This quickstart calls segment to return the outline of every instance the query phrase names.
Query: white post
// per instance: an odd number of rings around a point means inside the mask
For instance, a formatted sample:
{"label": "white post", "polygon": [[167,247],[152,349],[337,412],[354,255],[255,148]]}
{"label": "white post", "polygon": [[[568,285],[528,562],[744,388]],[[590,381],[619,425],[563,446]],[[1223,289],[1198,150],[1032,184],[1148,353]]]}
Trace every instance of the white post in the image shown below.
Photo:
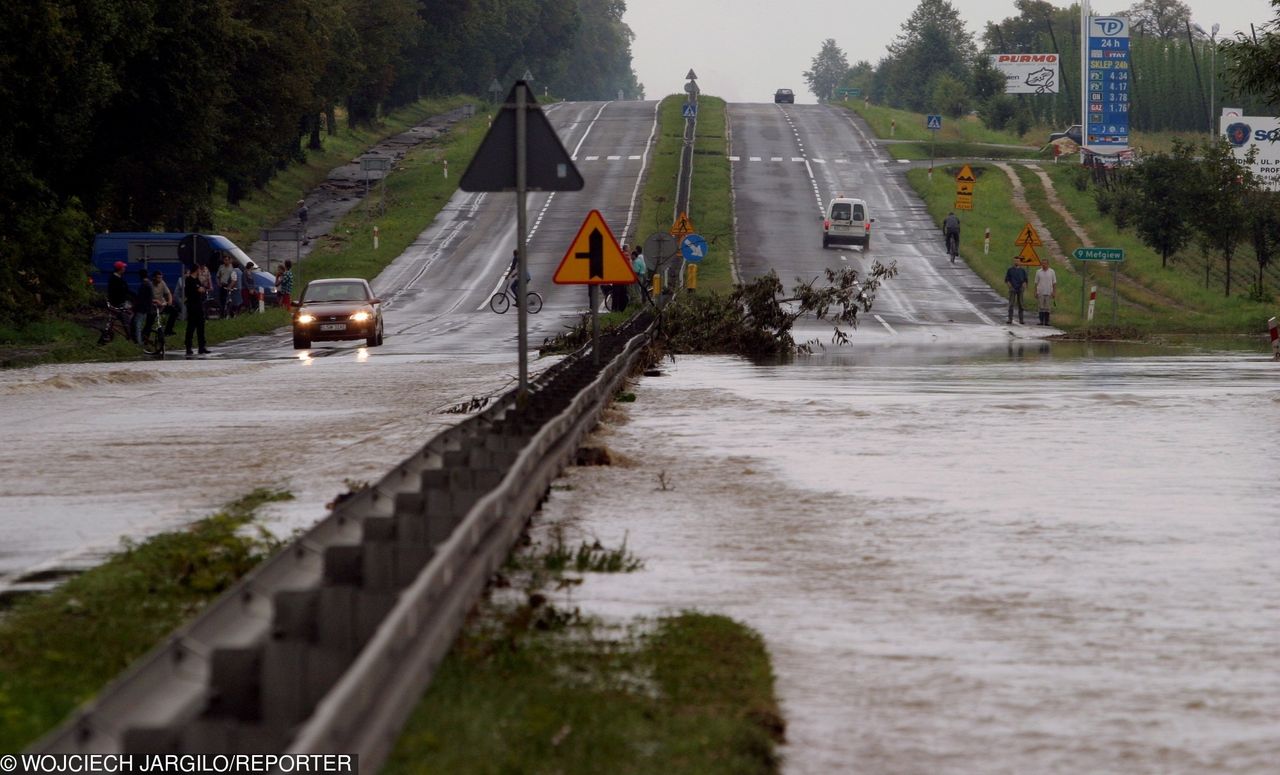
{"label": "white post", "polygon": [[989,255],[991,235],[990,229],[989,227],[985,229],[984,242],[984,255]]}
{"label": "white post", "polygon": [[373,227],[373,249],[376,250],[379,248],[379,228],[376,224]]}
{"label": "white post", "polygon": [[1278,324],[1276,317],[1272,317],[1268,320],[1269,334],[1273,354],[1275,359],[1280,360],[1280,324]]}
{"label": "white post", "polygon": [[443,177],[447,179],[448,177],[448,163],[447,159],[442,161],[443,169]]}
{"label": "white post", "polygon": [[1087,316],[1087,321],[1091,322],[1094,316],[1097,292],[1097,286],[1094,285],[1090,287]]}

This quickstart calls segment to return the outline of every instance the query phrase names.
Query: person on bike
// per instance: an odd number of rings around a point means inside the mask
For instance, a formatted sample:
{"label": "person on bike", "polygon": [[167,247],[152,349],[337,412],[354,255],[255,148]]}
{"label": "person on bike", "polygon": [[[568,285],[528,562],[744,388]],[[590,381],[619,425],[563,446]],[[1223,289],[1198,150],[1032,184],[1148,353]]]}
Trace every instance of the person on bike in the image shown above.
{"label": "person on bike", "polygon": [[186,356],[192,356],[193,337],[197,339],[200,354],[208,354],[205,329],[205,317],[204,304],[206,292],[205,286],[201,284],[199,277],[199,265],[190,268],[185,284],[187,316],[185,336]]}
{"label": "person on bike", "polygon": [[165,317],[163,324],[165,337],[170,336],[174,333],[178,311],[173,294],[164,281],[162,272],[154,271],[150,282],[152,287],[153,311],[148,317],[144,333],[144,340],[162,313]]}
{"label": "person on bike", "polygon": [[953,261],[958,250],[958,246],[960,237],[960,221],[952,210],[944,220],[943,225],[947,253]]}
{"label": "person on bike", "polygon": [[[520,301],[518,294],[519,286],[518,270],[519,266],[519,253],[518,249],[514,249],[510,266],[506,276],[512,278],[509,288],[510,295],[519,305]],[[531,282],[532,278],[530,273],[526,270],[525,275],[526,286]]]}
{"label": "person on bike", "polygon": [[223,252],[220,266],[217,271],[218,294],[218,315],[225,319],[228,315],[228,300],[233,291],[233,287],[235,280],[235,269],[233,265],[231,255]]}

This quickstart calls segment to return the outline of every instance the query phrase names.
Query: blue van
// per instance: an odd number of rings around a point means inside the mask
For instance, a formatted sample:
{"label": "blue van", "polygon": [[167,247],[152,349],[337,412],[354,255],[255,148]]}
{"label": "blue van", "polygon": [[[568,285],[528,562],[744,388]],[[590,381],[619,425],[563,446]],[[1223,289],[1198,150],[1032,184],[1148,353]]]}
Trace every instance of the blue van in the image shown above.
{"label": "blue van", "polygon": [[108,276],[113,272],[116,261],[124,261],[127,266],[124,276],[132,292],[137,290],[139,269],[146,269],[149,275],[157,270],[161,271],[167,286],[176,290],[178,280],[185,268],[198,261],[209,267],[215,276],[223,253],[231,255],[235,264],[243,271],[248,266],[255,267],[249,274],[252,278],[254,289],[262,289],[268,305],[276,303],[275,276],[263,270],[235,244],[223,236],[186,233],[152,232],[99,233],[95,238],[93,247],[94,287],[105,294]]}

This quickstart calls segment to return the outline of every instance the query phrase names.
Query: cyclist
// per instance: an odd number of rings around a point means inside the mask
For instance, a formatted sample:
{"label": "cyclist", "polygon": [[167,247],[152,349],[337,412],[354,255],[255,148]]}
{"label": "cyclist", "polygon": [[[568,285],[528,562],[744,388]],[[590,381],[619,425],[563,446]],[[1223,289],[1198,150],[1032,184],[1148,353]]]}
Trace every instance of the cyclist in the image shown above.
{"label": "cyclist", "polygon": [[943,226],[947,252],[953,262],[958,251],[958,247],[960,236],[960,221],[953,211],[944,219]]}
{"label": "cyclist", "polygon": [[[515,299],[517,304],[520,302],[518,294],[519,287],[518,271],[519,263],[519,253],[518,249],[513,249],[512,258],[508,272],[506,276],[512,278],[509,288],[510,296]],[[530,273],[526,270],[525,275],[526,286],[531,282],[532,278]]]}

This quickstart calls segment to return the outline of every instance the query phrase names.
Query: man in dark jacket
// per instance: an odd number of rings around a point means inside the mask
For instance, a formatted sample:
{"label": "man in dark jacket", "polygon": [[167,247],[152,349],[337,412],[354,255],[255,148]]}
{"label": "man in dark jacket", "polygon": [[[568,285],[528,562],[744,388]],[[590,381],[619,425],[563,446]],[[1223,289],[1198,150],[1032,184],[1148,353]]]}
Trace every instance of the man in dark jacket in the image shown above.
{"label": "man in dark jacket", "polygon": [[184,289],[187,314],[185,335],[186,355],[192,356],[193,334],[198,340],[199,354],[208,354],[206,338],[204,309],[205,291],[199,280],[197,265],[189,267]]}
{"label": "man in dark jacket", "polygon": [[1014,257],[1011,261],[1011,266],[1007,269],[1004,279],[1009,289],[1009,303],[1007,324],[1012,324],[1014,310],[1016,305],[1020,325],[1024,323],[1024,318],[1022,296],[1023,290],[1028,282],[1028,276],[1024,268],[1018,264],[1018,258]]}
{"label": "man in dark jacket", "polygon": [[114,307],[120,307],[130,300],[130,292],[124,274],[126,267],[126,263],[118,260],[114,265],[112,274],[108,277],[107,288],[107,302]]}

